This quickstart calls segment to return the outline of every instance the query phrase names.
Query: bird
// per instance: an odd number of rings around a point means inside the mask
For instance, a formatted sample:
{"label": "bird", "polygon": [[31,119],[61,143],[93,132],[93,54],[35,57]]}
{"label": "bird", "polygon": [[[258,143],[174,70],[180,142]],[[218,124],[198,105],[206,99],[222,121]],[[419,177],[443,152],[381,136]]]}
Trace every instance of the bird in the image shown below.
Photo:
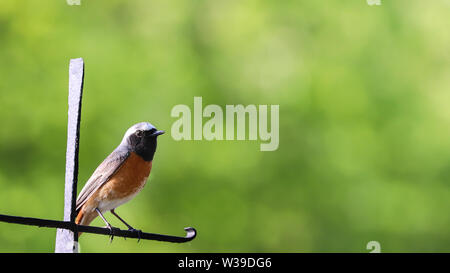
{"label": "bird", "polygon": [[114,229],[104,216],[104,213],[109,211],[123,223],[127,226],[128,230],[138,232],[138,238],[140,239],[140,230],[135,229],[121,218],[115,211],[117,207],[129,201],[137,195],[144,187],[152,169],[152,164],[157,145],[157,137],[165,133],[164,131],[158,130],[151,124],[147,122],[140,122],[130,127],[126,132],[117,148],[110,154],[106,158],[95,170],[82,189],[79,194],[76,201],[76,213],[75,224],[80,225],[88,225],[98,216],[100,216],[110,231],[110,242],[112,242],[114,235]]}

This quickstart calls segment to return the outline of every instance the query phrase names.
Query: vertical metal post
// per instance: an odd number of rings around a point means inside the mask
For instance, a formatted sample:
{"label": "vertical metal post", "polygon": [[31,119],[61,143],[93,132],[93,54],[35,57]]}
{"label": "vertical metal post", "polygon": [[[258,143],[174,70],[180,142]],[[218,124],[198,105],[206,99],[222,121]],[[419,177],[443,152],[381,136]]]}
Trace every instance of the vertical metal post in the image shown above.
{"label": "vertical metal post", "polygon": [[[66,158],[65,183],[64,208],[64,221],[68,221],[74,223],[76,215],[76,200],[77,190],[78,168],[79,139],[80,135],[80,129],[81,107],[83,86],[84,74],[84,63],[82,58],[71,59],[69,69],[69,85],[68,108],[68,128]],[[78,252],[78,233],[67,229],[57,229],[55,249],[55,252],[70,253],[74,253]]]}

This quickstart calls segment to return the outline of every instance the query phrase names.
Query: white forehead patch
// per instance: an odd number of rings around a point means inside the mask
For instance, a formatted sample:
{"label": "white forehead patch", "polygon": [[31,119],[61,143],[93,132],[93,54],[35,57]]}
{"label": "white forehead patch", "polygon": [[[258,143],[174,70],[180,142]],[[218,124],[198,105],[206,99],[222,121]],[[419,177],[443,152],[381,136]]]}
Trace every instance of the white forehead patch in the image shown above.
{"label": "white forehead patch", "polygon": [[130,129],[135,129],[135,131],[138,130],[148,131],[152,129],[156,129],[153,125],[147,122],[143,122],[136,124],[131,127]]}
{"label": "white forehead patch", "polygon": [[126,142],[127,138],[132,134],[139,130],[146,131],[148,131],[152,129],[156,129],[153,125],[147,122],[142,122],[134,125],[127,130],[123,138],[122,143]]}

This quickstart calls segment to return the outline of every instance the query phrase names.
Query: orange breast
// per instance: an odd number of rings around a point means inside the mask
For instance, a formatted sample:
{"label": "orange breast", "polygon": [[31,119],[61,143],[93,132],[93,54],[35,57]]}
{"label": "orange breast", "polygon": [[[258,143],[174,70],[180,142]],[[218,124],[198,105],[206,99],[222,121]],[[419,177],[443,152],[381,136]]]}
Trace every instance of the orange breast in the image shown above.
{"label": "orange breast", "polygon": [[144,161],[141,157],[136,154],[132,152],[126,161],[107,183],[99,189],[99,195],[100,199],[105,198],[109,200],[114,199],[120,199],[125,198],[131,195],[137,194],[143,188],[150,173],[152,166],[152,162]]}

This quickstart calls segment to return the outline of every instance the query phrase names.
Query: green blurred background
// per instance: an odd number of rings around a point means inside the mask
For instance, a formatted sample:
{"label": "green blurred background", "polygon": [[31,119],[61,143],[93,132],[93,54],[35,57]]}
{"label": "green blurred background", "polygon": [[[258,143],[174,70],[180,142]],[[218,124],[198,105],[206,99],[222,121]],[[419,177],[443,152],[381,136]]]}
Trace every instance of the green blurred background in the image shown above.
{"label": "green blurred background", "polygon": [[[193,106],[193,96],[203,96],[203,104],[251,104],[280,104],[280,146],[276,152],[259,152],[260,141],[174,141],[169,134],[160,137],[152,173],[146,188],[133,200],[116,211],[131,224],[147,232],[184,235],[183,226],[198,228],[199,236],[187,245],[116,238],[111,245],[107,236],[84,234],[80,239],[82,252],[367,252],[366,244],[373,240],[380,242],[382,252],[413,252],[450,251],[450,129],[450,36],[450,1],[382,1],[382,6],[369,6],[365,0],[332,1],[178,0],[81,1],[81,6],[68,6],[65,1],[1,0],[0,5],[0,213],[62,220],[66,139],[68,68],[70,58],[84,57],[86,66],[81,129],[79,191],[97,166],[119,143],[126,129],[136,122],[148,121],[169,132],[175,119],[169,116],[172,107],[178,104]],[[0,223],[0,252],[54,252],[55,230]],[[118,221],[107,214],[112,223],[122,227]],[[104,226],[98,218],[92,225]]]}

